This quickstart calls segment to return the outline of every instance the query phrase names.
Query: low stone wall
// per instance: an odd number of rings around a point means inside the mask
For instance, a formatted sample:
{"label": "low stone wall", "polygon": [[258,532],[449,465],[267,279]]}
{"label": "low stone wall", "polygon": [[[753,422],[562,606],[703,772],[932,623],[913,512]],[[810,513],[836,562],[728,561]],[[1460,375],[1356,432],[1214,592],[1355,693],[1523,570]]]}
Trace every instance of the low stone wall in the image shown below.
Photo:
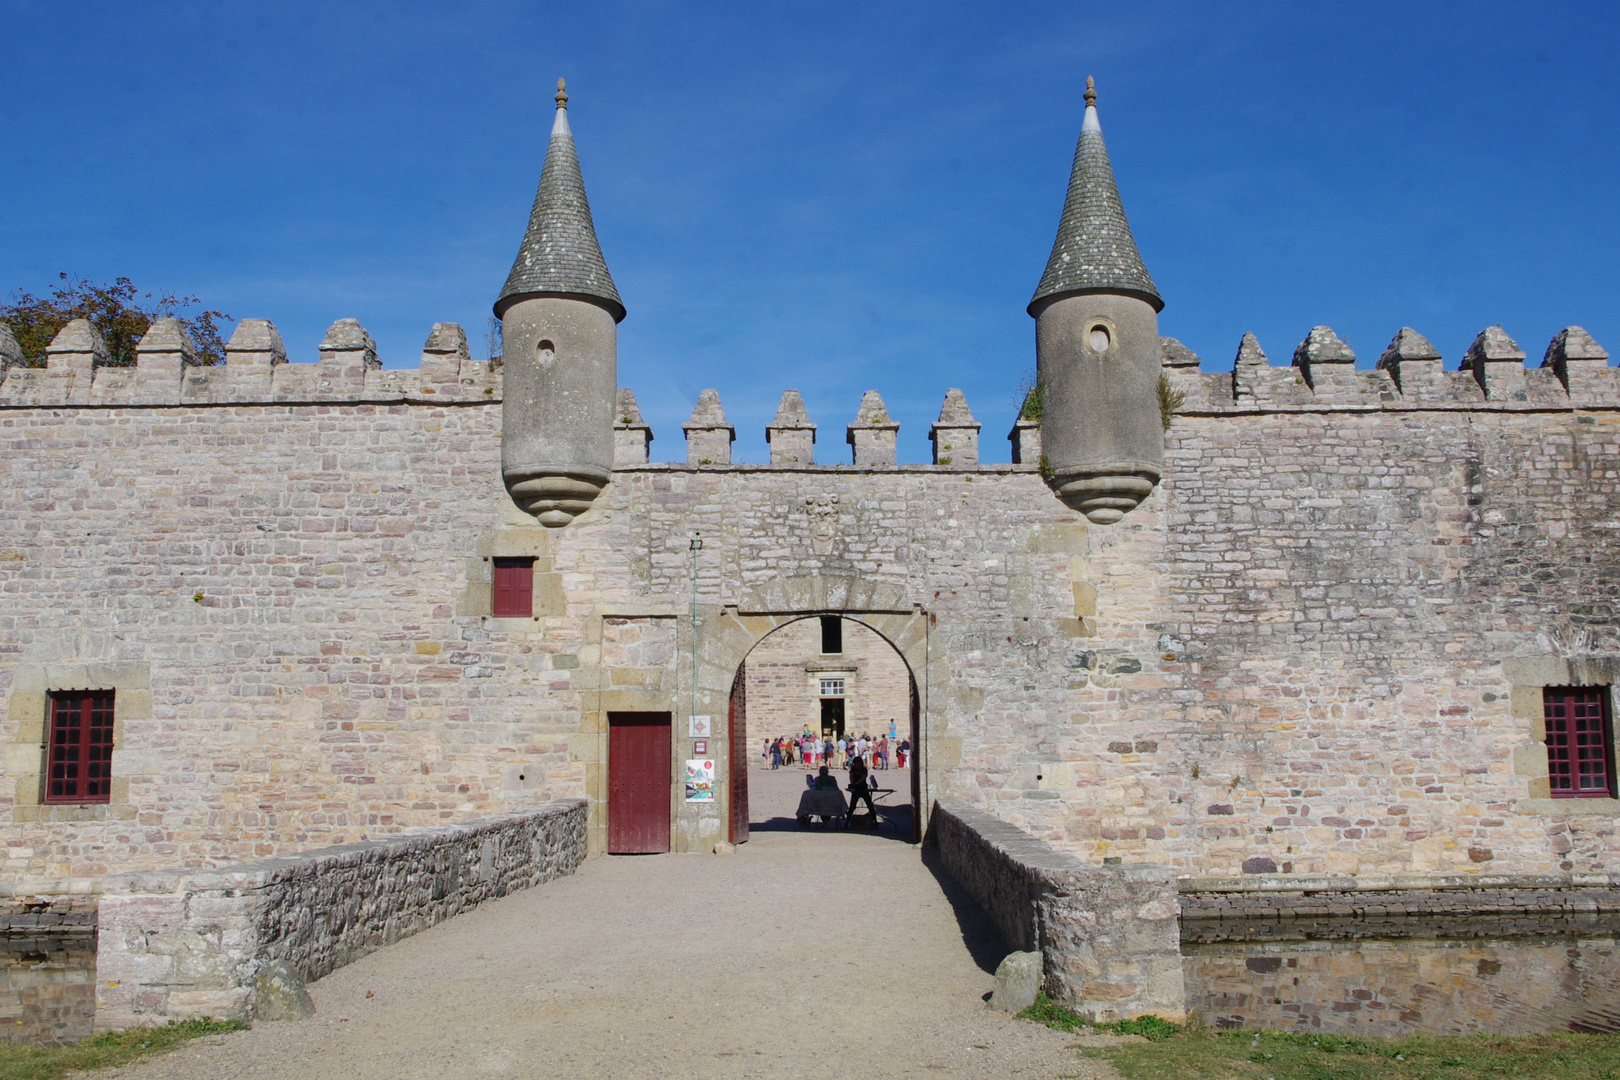
{"label": "low stone wall", "polygon": [[1151,864],[1092,867],[1015,827],[967,805],[935,803],[927,842],[937,850],[943,867],[981,904],[1012,950],[1042,952],[1045,990],[1054,1001],[1099,1022],[1154,1014],[1177,1022],[1186,1017],[1180,950],[1176,880],[1170,868]]}
{"label": "low stone wall", "polygon": [[1521,917],[1620,912],[1620,885],[1599,874],[1589,881],[1549,875],[1518,875],[1488,878],[1427,879],[1420,882],[1381,882],[1336,878],[1268,880],[1257,884],[1193,879],[1180,882],[1180,901],[1183,920],[1268,920],[1335,917],[1374,918],[1413,916],[1457,917],[1494,916]]}
{"label": "low stone wall", "polygon": [[586,801],[570,798],[525,811],[309,852],[213,869],[125,874],[104,880],[99,910],[97,1029],[115,1029],[195,1016],[251,1019],[255,1012],[255,977],[279,960],[310,982],[370,952],[495,898],[573,872],[586,854]]}

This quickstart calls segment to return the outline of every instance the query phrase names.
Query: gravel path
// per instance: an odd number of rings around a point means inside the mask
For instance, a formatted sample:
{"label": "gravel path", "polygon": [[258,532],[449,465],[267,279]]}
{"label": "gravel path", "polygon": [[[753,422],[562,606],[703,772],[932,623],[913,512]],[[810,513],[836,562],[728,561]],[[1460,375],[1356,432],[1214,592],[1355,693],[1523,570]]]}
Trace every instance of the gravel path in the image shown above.
{"label": "gravel path", "polygon": [[[992,1012],[982,1002],[1002,951],[981,912],[919,860],[918,849],[887,835],[764,829],[732,855],[610,857],[589,860],[576,875],[495,902],[356,962],[313,985],[319,1015],[203,1041],[171,1055],[98,1077],[397,1079],[460,1077],[609,1078],[713,1078],[1112,1077],[1106,1065],[1078,1058],[1072,1037]],[[804,778],[799,770],[753,774],[755,818],[790,817]]]}

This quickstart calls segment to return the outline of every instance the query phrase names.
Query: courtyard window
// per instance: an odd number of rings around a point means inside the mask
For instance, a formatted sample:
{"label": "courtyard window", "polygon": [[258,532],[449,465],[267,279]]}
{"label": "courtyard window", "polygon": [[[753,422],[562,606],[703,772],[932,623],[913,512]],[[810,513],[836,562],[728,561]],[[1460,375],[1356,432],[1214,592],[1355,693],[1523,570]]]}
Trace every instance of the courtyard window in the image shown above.
{"label": "courtyard window", "polygon": [[1544,691],[1544,712],[1551,795],[1556,798],[1615,797],[1614,748],[1607,687],[1546,687]]}
{"label": "courtyard window", "polygon": [[845,692],[845,680],[841,678],[822,678],[820,682],[820,696],[835,697],[843,697]]}
{"label": "courtyard window", "polygon": [[842,619],[836,616],[822,616],[820,620],[822,645],[820,650],[824,654],[842,654],[843,648]]}
{"label": "courtyard window", "polygon": [[495,617],[511,617],[530,618],[533,614],[533,579],[534,557],[498,557],[493,559],[493,582],[491,614]]}
{"label": "courtyard window", "polygon": [[45,803],[107,803],[111,795],[111,760],[113,749],[114,691],[65,691],[51,694],[47,749],[48,757],[45,793]]}

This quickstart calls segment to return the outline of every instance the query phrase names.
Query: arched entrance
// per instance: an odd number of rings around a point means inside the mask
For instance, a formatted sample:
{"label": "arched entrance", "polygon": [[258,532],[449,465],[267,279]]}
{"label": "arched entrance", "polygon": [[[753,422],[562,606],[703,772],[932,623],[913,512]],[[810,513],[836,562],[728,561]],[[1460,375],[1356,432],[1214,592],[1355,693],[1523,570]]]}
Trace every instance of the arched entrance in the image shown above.
{"label": "arched entrance", "polygon": [[[726,714],[729,761],[728,839],[734,843],[747,841],[751,826],[793,828],[799,799],[823,765],[845,791],[851,759],[862,756],[877,794],[876,820],[866,824],[913,842],[920,840],[922,815],[919,759],[924,737],[917,681],[908,662],[895,644],[861,618],[846,613],[820,612],[785,618],[760,637],[739,662],[732,681]],[[762,800],[753,796],[750,774],[759,770]]]}
{"label": "arched entrance", "polygon": [[[669,805],[669,852],[707,852],[748,823],[746,773],[733,775],[732,764],[743,770],[756,758],[742,731],[733,739],[730,720],[738,673],[757,644],[781,626],[826,617],[855,620],[878,635],[901,657],[910,679],[902,728],[912,727],[915,767],[909,776],[915,833],[947,771],[959,762],[959,738],[930,707],[931,685],[949,701],[964,696],[938,652],[930,653],[931,614],[900,586],[835,575],[778,578],[732,592],[731,598],[717,603],[701,600],[672,609],[664,603],[601,605],[591,627],[601,665],[583,702],[589,717],[577,743],[578,760],[585,766],[591,810],[588,841],[593,854],[610,850],[611,791],[626,758],[611,754],[612,728],[629,713],[658,713],[669,743],[670,770],[657,785],[656,797]],[[750,701],[741,701],[745,722]]]}

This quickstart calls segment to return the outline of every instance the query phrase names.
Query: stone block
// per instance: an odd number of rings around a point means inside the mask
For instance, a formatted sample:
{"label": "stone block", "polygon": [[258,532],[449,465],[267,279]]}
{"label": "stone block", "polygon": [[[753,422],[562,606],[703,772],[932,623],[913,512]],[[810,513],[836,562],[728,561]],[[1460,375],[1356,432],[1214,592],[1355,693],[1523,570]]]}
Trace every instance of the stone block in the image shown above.
{"label": "stone block", "polygon": [[1030,466],[1040,466],[1042,459],[1042,446],[1040,426],[1037,421],[1020,419],[1016,422],[1007,437],[1012,445],[1012,463]]}
{"label": "stone block", "polygon": [[262,965],[254,977],[246,995],[246,1013],[254,1021],[303,1020],[315,1016],[316,1007],[299,974],[285,960],[275,960]]}
{"label": "stone block", "polygon": [[958,388],[948,390],[937,421],[931,427],[929,437],[933,447],[933,464],[959,468],[976,466],[979,462],[978,441],[980,426],[974,419],[962,393]]}
{"label": "stone block", "polygon": [[846,439],[852,450],[852,461],[855,465],[879,466],[896,464],[898,423],[891,420],[881,397],[876,390],[869,390],[864,395],[854,422],[848,425]]}
{"label": "stone block", "polygon": [[1542,368],[1553,368],[1558,379],[1572,399],[1595,403],[1604,398],[1608,389],[1607,370],[1609,354],[1591,338],[1582,327],[1570,326],[1559,332],[1551,341],[1544,355]]}
{"label": "stone block", "polygon": [[1463,359],[1463,370],[1471,372],[1483,391],[1487,401],[1527,401],[1524,360],[1526,355],[1511,338],[1498,326],[1493,326],[1479,332]]}
{"label": "stone block", "polygon": [[797,390],[791,389],[783,392],[777,415],[765,431],[773,465],[808,466],[813,464],[817,425],[810,422],[801,396]]}
{"label": "stone block", "polygon": [[717,390],[707,389],[701,393],[690,420],[683,426],[687,443],[687,465],[727,465],[731,463],[731,446],[735,439],[735,428],[727,422]]}
{"label": "stone block", "polygon": [[1000,962],[995,973],[995,988],[988,1003],[991,1008],[1014,1014],[1021,1012],[1034,1004],[1044,978],[1042,955],[1039,951],[1011,952]]}
{"label": "stone block", "polygon": [[[1549,656],[1508,657],[1502,661],[1503,676],[1517,687],[1535,688],[1570,685],[1570,675],[1569,662],[1561,657]],[[1540,714],[1539,692],[1536,713]]]}

